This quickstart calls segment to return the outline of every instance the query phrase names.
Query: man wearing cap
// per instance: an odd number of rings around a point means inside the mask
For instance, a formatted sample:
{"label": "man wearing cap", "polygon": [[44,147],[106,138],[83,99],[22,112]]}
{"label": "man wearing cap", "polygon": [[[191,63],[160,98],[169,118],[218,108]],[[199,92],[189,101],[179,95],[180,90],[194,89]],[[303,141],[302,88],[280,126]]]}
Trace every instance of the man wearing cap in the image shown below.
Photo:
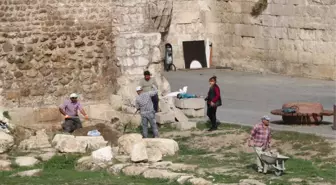
{"label": "man wearing cap", "polygon": [[141,119],[142,131],[143,138],[147,138],[148,136],[148,122],[150,122],[153,133],[155,138],[159,137],[158,130],[155,118],[155,112],[151,98],[152,97],[156,95],[157,95],[157,89],[154,84],[153,87],[154,91],[144,92],[141,86],[139,86],[135,89],[138,95],[136,98],[135,105],[137,111],[140,110]]}
{"label": "man wearing cap", "polygon": [[88,119],[88,116],[84,110],[81,105],[78,101],[78,96],[76,93],[72,93],[70,96],[70,100],[66,100],[61,106],[60,104],[59,110],[62,115],[64,115],[65,120],[62,126],[63,130],[66,132],[71,133],[75,130],[81,128],[82,128],[82,124],[80,120],[78,114],[78,110],[84,117],[85,115],[85,119]]}
{"label": "man wearing cap", "polygon": [[[261,123],[255,125],[251,132],[251,135],[248,141],[248,145],[255,148],[257,153],[260,153],[264,151],[270,147],[271,135],[271,131],[269,125],[270,119],[271,118],[267,116],[263,116],[261,119]],[[265,172],[263,173],[267,173],[267,165],[262,162],[259,157],[260,156],[257,156],[256,161],[258,168],[258,172],[260,173]]]}
{"label": "man wearing cap", "polygon": [[[152,87],[155,86],[157,90],[158,86],[155,80],[151,78],[151,75],[149,71],[145,71],[144,74],[144,78],[142,79],[141,80],[139,85],[142,87],[143,92],[155,91],[156,90]],[[158,94],[157,94],[153,96],[152,95],[151,99],[153,103],[153,105],[155,112],[158,112],[158,105],[159,101]]]}

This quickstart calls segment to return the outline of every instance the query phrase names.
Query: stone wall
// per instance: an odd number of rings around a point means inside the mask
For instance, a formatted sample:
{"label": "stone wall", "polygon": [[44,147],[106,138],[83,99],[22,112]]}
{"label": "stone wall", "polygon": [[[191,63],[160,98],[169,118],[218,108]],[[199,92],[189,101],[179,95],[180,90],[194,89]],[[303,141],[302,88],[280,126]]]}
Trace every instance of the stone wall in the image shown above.
{"label": "stone wall", "polygon": [[35,0],[24,1],[20,0],[0,1],[0,50],[1,96],[0,105],[7,107],[19,107],[32,106],[30,107],[58,104],[73,91],[81,94],[82,101],[96,101],[103,100],[111,92],[116,91],[115,80],[120,75],[119,70],[114,61],[113,40],[116,33],[113,32],[113,18],[112,14],[113,6],[112,1],[106,1],[82,0],[78,1],[72,0],[53,1]]}
{"label": "stone wall", "polygon": [[[336,61],[336,26],[336,1],[332,0],[268,0],[267,8],[259,16],[255,17],[251,16],[252,9],[258,0],[236,0],[232,1],[220,0],[191,0],[189,1],[174,1],[174,18],[178,14],[180,23],[173,18],[168,41],[173,43],[175,47],[175,62],[177,66],[183,66],[182,41],[187,40],[204,39],[209,38],[213,44],[213,64],[217,66],[231,66],[236,70],[271,73],[327,79],[336,79],[335,65]],[[199,4],[203,4],[204,8],[208,7],[210,11],[204,11],[201,17]],[[203,23],[198,27],[193,25]],[[185,35],[188,31],[193,33]],[[181,28],[176,30],[173,28]]]}
{"label": "stone wall", "polygon": [[161,33],[166,31],[166,28],[169,23],[169,14],[165,11],[173,1],[161,1],[151,0],[145,1],[137,0],[125,0],[122,2],[117,4],[116,10],[117,20],[115,25],[119,33],[115,40],[115,53],[117,61],[117,64],[120,68],[123,75],[117,79],[119,87],[117,94],[121,96],[124,104],[129,105],[134,105],[134,98],[136,95],[135,88],[139,85],[139,81],[143,78],[143,72],[147,69],[151,72],[153,76],[160,85],[159,89],[162,94],[170,90],[170,86],[166,79],[162,75],[162,57],[160,47],[162,39],[161,38]]}
{"label": "stone wall", "polygon": [[173,57],[174,63],[177,68],[184,68],[184,61],[183,48],[182,41],[199,40],[204,40],[206,37],[207,15],[211,12],[204,0],[178,0],[180,1],[175,0],[173,3],[173,8],[171,22],[168,35],[166,39],[166,42],[171,44],[173,48]]}
{"label": "stone wall", "polygon": [[160,84],[160,92],[169,91],[169,83],[161,74],[161,54],[159,49],[161,42],[161,32],[165,32],[170,17],[161,15],[172,1],[160,2],[149,0],[120,0],[116,1],[98,0],[32,0],[28,1],[12,0],[10,1],[0,1],[0,94],[0,103],[3,109],[9,110],[14,123],[40,127],[49,124],[58,125],[62,118],[59,113],[57,106],[65,100],[71,92],[80,93],[80,100],[84,105],[90,117],[101,118],[102,113],[110,118],[113,116],[110,110],[117,107],[107,105],[115,102],[109,100],[112,94],[119,94],[123,104],[133,104],[135,96],[135,87],[143,76],[143,71],[148,68]]}

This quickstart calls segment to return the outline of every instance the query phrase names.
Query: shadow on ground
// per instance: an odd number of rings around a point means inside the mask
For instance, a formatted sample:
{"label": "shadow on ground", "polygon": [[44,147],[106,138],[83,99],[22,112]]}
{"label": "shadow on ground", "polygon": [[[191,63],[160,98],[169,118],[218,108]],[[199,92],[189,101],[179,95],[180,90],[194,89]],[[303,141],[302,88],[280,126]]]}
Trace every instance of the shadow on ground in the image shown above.
{"label": "shadow on ground", "polygon": [[280,125],[295,126],[321,126],[330,125],[334,124],[332,122],[324,121],[317,123],[294,123],[290,122],[290,123],[282,121],[283,120],[278,120],[274,121],[271,121],[272,124]]}

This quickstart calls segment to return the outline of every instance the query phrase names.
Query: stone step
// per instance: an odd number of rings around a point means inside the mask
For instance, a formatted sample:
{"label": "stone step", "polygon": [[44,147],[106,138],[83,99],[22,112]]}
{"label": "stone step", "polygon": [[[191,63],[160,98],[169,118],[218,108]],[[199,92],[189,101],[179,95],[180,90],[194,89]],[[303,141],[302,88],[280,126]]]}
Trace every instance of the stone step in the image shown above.
{"label": "stone step", "polygon": [[160,113],[156,113],[156,122],[160,124],[165,124],[174,123],[175,121],[175,117],[174,112],[158,112]]}
{"label": "stone step", "polygon": [[186,109],[200,109],[205,108],[205,102],[203,98],[197,98],[181,99],[175,98],[174,101],[174,103],[177,108]]}
{"label": "stone step", "polygon": [[181,109],[181,110],[186,116],[191,117],[204,117],[205,115],[205,109],[203,108],[201,109]]}

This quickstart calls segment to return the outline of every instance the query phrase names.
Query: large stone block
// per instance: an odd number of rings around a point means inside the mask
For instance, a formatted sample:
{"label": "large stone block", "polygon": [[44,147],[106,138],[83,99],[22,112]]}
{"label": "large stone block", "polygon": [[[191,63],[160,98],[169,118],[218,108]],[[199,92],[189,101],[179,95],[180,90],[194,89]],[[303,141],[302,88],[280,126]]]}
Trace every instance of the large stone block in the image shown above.
{"label": "large stone block", "polygon": [[205,109],[181,109],[184,114],[189,117],[204,117],[205,113]]}
{"label": "large stone block", "polygon": [[188,120],[189,120],[181,110],[175,107],[174,110],[174,115],[175,119],[179,122],[188,122]]}
{"label": "large stone block", "polygon": [[175,106],[182,109],[200,109],[205,107],[205,102],[203,98],[195,98],[183,99],[179,99],[177,98],[173,101],[175,101]]}
{"label": "large stone block", "polygon": [[162,124],[172,123],[175,122],[175,116],[173,112],[158,112],[160,113],[156,113],[155,118],[156,116],[156,122]]}
{"label": "large stone block", "polygon": [[171,139],[161,138],[146,138],[142,140],[146,142],[146,147],[149,148],[153,148],[153,149],[161,151],[162,155],[175,155],[175,154],[179,149],[178,143],[175,141]]}
{"label": "large stone block", "polygon": [[49,108],[39,108],[34,110],[34,119],[38,122],[58,121],[59,121],[63,120],[60,118],[62,118],[58,107],[51,107]]}
{"label": "large stone block", "polygon": [[189,122],[177,122],[176,124],[176,128],[179,130],[189,130],[195,128],[196,128],[196,122],[191,122],[187,121]]}
{"label": "large stone block", "polygon": [[180,12],[174,15],[176,16],[173,16],[173,19],[174,23],[178,24],[182,24],[193,23],[198,21],[200,17],[199,12],[195,11],[197,12],[193,11],[195,12]]}

